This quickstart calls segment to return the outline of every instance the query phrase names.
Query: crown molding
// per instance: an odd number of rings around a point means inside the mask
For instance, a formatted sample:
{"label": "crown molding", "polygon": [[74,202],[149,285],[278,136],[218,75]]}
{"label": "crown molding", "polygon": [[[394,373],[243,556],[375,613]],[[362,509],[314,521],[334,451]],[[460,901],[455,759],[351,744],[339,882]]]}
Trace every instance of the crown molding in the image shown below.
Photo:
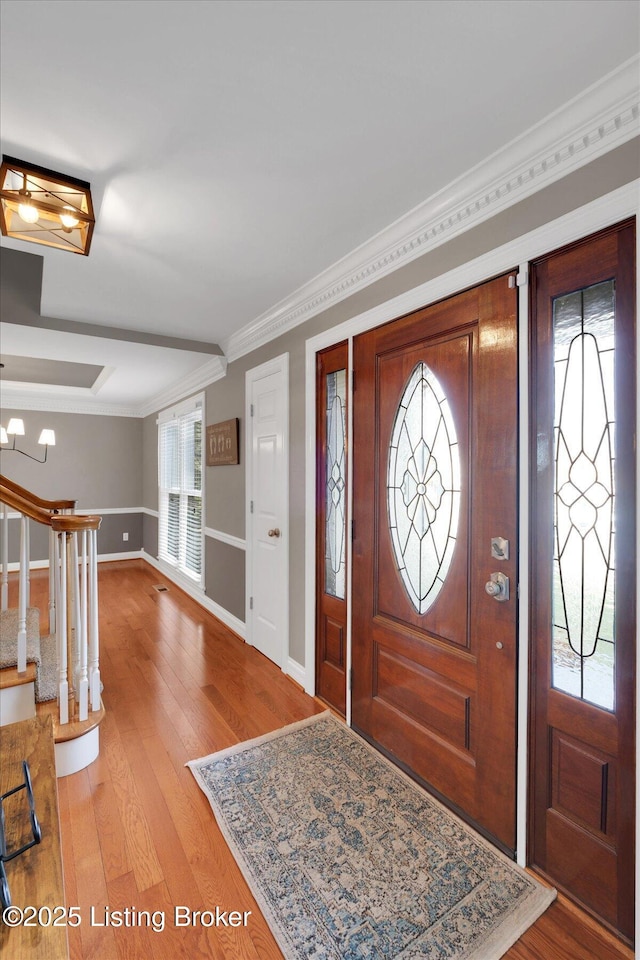
{"label": "crown molding", "polygon": [[492,155],[409,212],[227,339],[222,345],[228,360],[233,361],[267,343],[433,249],[467,231],[636,136],[640,131],[640,57],[635,56]]}
{"label": "crown molding", "polygon": [[226,375],[227,363],[227,357],[217,355],[190,374],[144,403],[140,408],[139,416],[145,417],[161,410],[185,398],[190,395],[203,389],[210,384],[221,379]]}
{"label": "crown molding", "polygon": [[[127,417],[138,417],[142,415],[137,408],[115,403],[103,403],[83,397],[76,397],[64,393],[65,388],[61,388],[57,391],[52,386],[42,390],[43,385],[29,385],[29,391],[24,389],[24,384],[20,384],[20,389],[14,389],[8,382],[2,383],[1,402],[2,408],[8,410],[24,410]],[[32,391],[31,387],[38,387]]]}
{"label": "crown molding", "polygon": [[1,386],[1,405],[3,409],[24,410],[142,418],[154,413],[200,390],[226,375],[227,358],[216,355],[190,374],[138,406],[109,403],[102,403],[94,398],[90,388],[72,388],[38,384],[26,384],[15,381],[5,381]]}

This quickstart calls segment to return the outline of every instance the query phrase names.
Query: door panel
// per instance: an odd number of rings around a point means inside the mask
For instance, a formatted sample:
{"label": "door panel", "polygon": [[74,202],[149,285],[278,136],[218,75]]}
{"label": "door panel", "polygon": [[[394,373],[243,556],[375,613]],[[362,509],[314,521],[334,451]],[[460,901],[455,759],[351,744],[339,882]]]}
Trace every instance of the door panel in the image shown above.
{"label": "door panel", "polygon": [[348,345],[346,341],[317,354],[316,365],[317,426],[316,517],[316,693],[345,717],[346,705],[346,638],[347,616],[346,585],[347,579],[346,556],[347,521],[346,513],[347,469],[347,389]]}
{"label": "door panel", "polygon": [[635,607],[635,420],[634,228],[626,223],[538,261],[533,265],[532,305],[533,419],[536,441],[532,528],[533,532],[532,691],[532,727],[531,774],[533,811],[531,845],[533,863],[556,883],[630,940],[633,934]]}
{"label": "door panel", "polygon": [[[360,336],[354,343],[354,534],[353,557],[353,725],[508,851],[515,847],[516,606],[515,600],[517,423],[516,293],[505,276]],[[508,575],[513,589],[509,600],[501,603],[484,591],[492,573]],[[491,558],[491,537],[509,540],[509,557]]]}

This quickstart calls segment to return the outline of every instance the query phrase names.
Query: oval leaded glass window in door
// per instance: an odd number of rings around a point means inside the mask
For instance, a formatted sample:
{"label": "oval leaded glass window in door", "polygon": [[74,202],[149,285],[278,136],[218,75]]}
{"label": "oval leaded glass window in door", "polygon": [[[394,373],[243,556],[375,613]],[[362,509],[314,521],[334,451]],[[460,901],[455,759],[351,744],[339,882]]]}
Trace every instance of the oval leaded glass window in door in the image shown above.
{"label": "oval leaded glass window in door", "polygon": [[396,564],[411,603],[419,614],[424,614],[434,602],[442,587],[449,569],[454,549],[458,523],[460,495],[460,463],[456,432],[448,401],[436,376],[425,362],[416,365],[404,389],[396,414],[390,442],[387,478],[387,498],[389,525]]}

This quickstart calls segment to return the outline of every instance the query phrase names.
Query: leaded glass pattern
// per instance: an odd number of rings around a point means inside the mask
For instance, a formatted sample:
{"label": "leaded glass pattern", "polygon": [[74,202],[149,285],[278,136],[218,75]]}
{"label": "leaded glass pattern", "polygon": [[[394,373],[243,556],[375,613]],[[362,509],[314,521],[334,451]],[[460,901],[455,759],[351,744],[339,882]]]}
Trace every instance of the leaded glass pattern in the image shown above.
{"label": "leaded glass pattern", "polygon": [[325,592],[340,599],[345,599],[346,531],[346,469],[346,370],[342,369],[326,374],[326,425],[327,443],[325,497]]}
{"label": "leaded glass pattern", "polygon": [[436,376],[426,363],[420,362],[415,367],[404,389],[395,417],[389,449],[387,483],[388,520],[396,563],[410,601],[419,614],[425,614],[439,594],[449,570],[455,546],[460,506],[460,462],[457,438],[449,403]]}
{"label": "leaded glass pattern", "polygon": [[614,528],[615,477],[614,438],[614,336],[615,288],[613,279],[556,298],[553,303],[555,390],[554,438],[555,442],[553,595],[553,687],[607,709],[614,710],[615,650],[614,605],[615,601]]}

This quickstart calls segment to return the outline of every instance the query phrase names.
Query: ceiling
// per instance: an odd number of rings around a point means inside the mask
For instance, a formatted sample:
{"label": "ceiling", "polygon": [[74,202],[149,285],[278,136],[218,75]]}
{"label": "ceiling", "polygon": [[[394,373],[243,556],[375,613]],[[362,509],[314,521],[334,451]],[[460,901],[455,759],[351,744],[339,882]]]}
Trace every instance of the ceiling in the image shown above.
{"label": "ceiling", "polygon": [[[231,357],[234,338],[266,317],[276,317],[314,277],[317,288],[325,272],[425,201],[445,195],[447,187],[634,56],[640,47],[639,5],[633,0],[376,0],[107,0],[3,0],[1,8],[1,152],[91,181],[97,222],[88,258],[2,237],[2,245],[44,258],[40,313],[49,320],[44,331],[3,316],[2,349],[9,355],[95,365],[112,371],[88,387],[57,384],[59,400],[81,389],[101,412],[123,404],[123,412],[145,411],[164,386],[211,370],[217,343]],[[144,342],[145,334],[200,341],[196,350]],[[34,385],[34,396],[47,397],[42,382]],[[86,325],[99,325],[101,336],[92,336]]]}

